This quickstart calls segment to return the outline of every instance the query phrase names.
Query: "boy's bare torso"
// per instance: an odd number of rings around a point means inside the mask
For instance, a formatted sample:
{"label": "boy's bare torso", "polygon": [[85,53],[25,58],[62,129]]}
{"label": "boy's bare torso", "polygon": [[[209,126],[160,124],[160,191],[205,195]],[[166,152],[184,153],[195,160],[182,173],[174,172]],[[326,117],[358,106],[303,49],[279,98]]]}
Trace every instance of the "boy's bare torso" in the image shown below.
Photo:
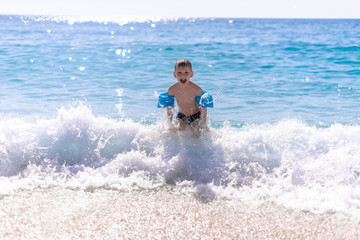
{"label": "boy's bare torso", "polygon": [[171,95],[175,96],[176,99],[178,104],[179,110],[179,111],[185,115],[190,116],[200,111],[202,109],[197,105],[195,97],[197,96],[201,96],[202,94],[202,90],[199,86],[194,83],[190,81],[185,86],[181,86],[178,82],[169,87],[168,94]]}

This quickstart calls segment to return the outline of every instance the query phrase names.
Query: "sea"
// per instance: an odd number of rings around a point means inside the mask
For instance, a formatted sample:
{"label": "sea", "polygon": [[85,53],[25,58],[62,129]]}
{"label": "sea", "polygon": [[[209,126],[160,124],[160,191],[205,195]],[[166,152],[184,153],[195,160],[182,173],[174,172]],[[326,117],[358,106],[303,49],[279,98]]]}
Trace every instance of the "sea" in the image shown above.
{"label": "sea", "polygon": [[[279,207],[288,211],[339,218],[338,222],[345,221],[360,222],[360,19],[287,19],[84,17],[0,15],[0,207],[4,221],[0,226],[2,239],[34,239],[39,236],[54,240],[56,235],[36,235],[45,231],[36,227],[36,211],[21,221],[11,222],[15,215],[19,216],[26,211],[22,203],[42,209],[36,202],[46,198],[49,208],[59,207],[61,200],[67,203],[61,207],[70,217],[73,212],[89,211],[79,207],[82,196],[89,203],[96,195],[105,201],[123,196],[136,199],[143,195],[166,192],[167,196],[184,194],[201,206],[211,206],[216,209],[220,203],[235,204],[240,202],[250,207],[261,206]],[[173,75],[175,61],[185,58],[191,61],[194,73],[192,80],[214,97],[214,107],[207,110],[209,131],[196,138],[189,131],[169,132],[166,123],[166,109],[157,108],[157,97],[176,81]],[[260,231],[257,239],[281,239],[270,237]],[[353,239],[360,236],[359,229],[354,229]],[[70,231],[81,231],[80,225]],[[83,235],[84,239],[92,239],[91,235]]]}

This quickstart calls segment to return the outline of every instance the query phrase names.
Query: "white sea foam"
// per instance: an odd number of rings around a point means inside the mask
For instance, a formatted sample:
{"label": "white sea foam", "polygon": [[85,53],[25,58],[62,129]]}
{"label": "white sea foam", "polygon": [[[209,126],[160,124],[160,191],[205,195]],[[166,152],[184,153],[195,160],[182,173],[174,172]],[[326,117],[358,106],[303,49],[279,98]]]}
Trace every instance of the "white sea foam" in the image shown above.
{"label": "white sea foam", "polygon": [[297,120],[283,120],[276,124],[251,125],[240,128],[233,127],[228,124],[220,128],[211,128],[211,132],[195,139],[189,132],[171,133],[166,131],[162,122],[146,125],[127,120],[121,121],[93,115],[87,107],[80,106],[71,109],[61,108],[56,119],[27,120],[14,118],[1,120],[0,129],[0,194],[11,194],[14,190],[57,186],[66,188],[90,190],[99,188],[126,191],[137,189],[155,189],[169,184],[179,186],[207,201],[222,198],[233,200],[239,199],[253,201],[270,200],[287,207],[305,209],[317,212],[332,211],[348,212],[360,216],[360,126],[335,124],[325,128],[318,128]]}

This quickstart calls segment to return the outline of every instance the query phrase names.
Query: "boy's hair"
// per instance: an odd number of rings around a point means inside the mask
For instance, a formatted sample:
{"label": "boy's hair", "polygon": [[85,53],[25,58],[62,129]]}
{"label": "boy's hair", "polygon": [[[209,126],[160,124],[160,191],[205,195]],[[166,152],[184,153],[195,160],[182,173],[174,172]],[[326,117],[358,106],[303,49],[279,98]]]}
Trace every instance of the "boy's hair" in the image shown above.
{"label": "boy's hair", "polygon": [[175,65],[175,70],[180,67],[189,67],[192,71],[192,66],[191,62],[185,59],[180,59],[182,60],[178,60]]}

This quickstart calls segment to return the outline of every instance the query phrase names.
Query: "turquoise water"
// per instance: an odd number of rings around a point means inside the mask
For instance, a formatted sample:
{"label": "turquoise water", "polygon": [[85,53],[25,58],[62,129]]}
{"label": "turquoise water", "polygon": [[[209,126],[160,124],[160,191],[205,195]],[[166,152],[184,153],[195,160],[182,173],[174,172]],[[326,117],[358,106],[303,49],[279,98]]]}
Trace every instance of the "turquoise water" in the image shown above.
{"label": "turquoise water", "polygon": [[[137,189],[156,189],[171,184],[204,197],[210,192],[211,198],[242,199],[270,202],[294,209],[304,209],[316,212],[339,212],[360,216],[360,130],[359,119],[360,75],[360,20],[240,19],[161,19],[87,18],[0,16],[0,197],[22,189],[57,187],[78,190],[110,189],[119,191]],[[157,96],[176,81],[172,74],[175,62],[181,58],[186,58],[193,62],[194,81],[215,97],[215,107],[209,110],[210,132],[197,139],[186,133],[168,133],[164,124],[164,111],[157,109]]]}
{"label": "turquoise water", "polygon": [[156,121],[158,114],[154,92],[162,93],[176,80],[172,75],[174,62],[180,58],[187,58],[193,62],[195,74],[192,80],[216,97],[216,108],[210,111],[211,123],[255,123],[274,122],[287,118],[326,123],[359,123],[358,109],[360,68],[360,20],[311,20],[241,19],[188,19],[149,21],[131,21],[125,24],[118,19],[104,23],[99,20],[85,21],[67,19],[15,16],[0,16],[0,72],[2,100],[0,104],[1,113],[24,116],[32,115],[55,116],[58,109],[79,102],[85,103],[97,115],[107,116],[111,118]]}

